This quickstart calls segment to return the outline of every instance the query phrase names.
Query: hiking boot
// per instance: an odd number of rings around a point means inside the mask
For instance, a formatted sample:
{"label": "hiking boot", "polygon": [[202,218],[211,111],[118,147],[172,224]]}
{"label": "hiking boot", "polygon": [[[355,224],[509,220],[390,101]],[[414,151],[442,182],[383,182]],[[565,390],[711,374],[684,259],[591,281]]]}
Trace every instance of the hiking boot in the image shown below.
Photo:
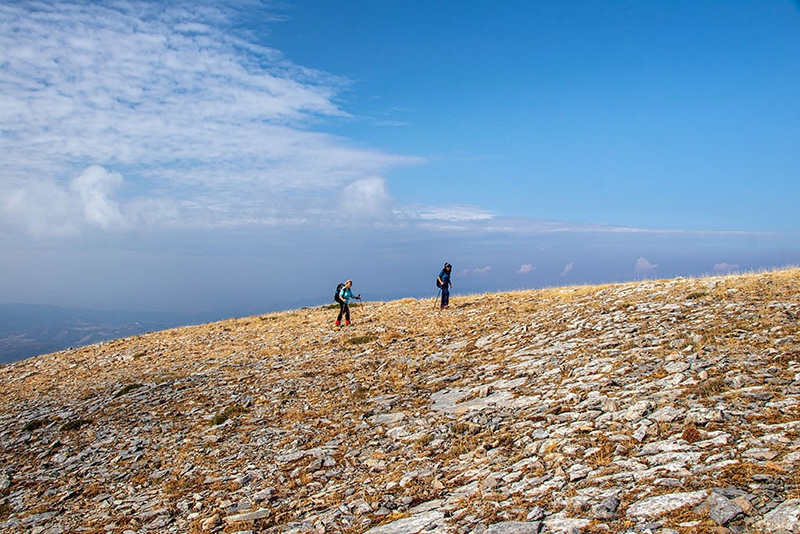
{"label": "hiking boot", "polygon": [[347,326],[348,326],[352,323],[350,321],[346,321],[345,324]]}
{"label": "hiking boot", "polygon": [[341,326],[341,321],[337,320],[335,323],[336,326]]}

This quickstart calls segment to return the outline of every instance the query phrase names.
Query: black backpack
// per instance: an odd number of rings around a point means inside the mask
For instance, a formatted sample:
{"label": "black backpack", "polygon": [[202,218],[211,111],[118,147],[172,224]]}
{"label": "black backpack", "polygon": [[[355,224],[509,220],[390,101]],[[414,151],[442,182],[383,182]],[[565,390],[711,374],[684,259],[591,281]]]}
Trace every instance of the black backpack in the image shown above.
{"label": "black backpack", "polygon": [[341,290],[344,286],[346,284],[342,283],[339,283],[336,288],[336,292],[334,297],[334,301],[338,303],[342,302],[340,295]]}

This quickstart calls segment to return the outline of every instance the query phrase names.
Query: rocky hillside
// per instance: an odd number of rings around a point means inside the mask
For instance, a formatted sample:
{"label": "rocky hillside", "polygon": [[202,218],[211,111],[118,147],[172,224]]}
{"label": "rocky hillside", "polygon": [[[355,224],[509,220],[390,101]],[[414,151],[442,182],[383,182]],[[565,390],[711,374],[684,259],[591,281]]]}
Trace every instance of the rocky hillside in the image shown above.
{"label": "rocky hillside", "polygon": [[335,309],[313,308],[183,328],[108,342],[0,367],[0,531],[37,533],[246,532],[673,533],[800,532],[800,331],[800,269],[700,279],[682,279],[456,297],[448,311],[434,311],[432,299],[367,303],[354,309],[352,327],[334,329]]}

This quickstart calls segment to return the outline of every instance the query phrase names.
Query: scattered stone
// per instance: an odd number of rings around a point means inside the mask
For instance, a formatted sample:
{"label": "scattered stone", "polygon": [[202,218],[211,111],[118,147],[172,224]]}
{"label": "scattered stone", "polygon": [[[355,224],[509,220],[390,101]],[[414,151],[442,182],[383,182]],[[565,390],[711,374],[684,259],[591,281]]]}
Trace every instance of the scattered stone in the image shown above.
{"label": "scattered stone", "polygon": [[800,533],[800,500],[796,499],[792,499],[784,502],[770,512],[761,520],[755,523],[754,527],[765,534],[783,531],[793,534]]}
{"label": "scattered stone", "polygon": [[627,515],[633,517],[659,518],[669,512],[685,507],[697,505],[705,499],[707,495],[707,491],[694,491],[696,492],[678,493],[674,493],[646,498],[631,505],[627,511]]}
{"label": "scattered stone", "polygon": [[606,521],[614,519],[618,508],[620,504],[620,500],[616,496],[611,496],[604,499],[592,508],[592,512],[595,519]]}
{"label": "scattered stone", "polygon": [[709,515],[718,525],[725,526],[730,522],[740,518],[743,514],[743,510],[736,504],[724,496],[716,492],[711,492],[706,502],[709,510]]}
{"label": "scattered stone", "polygon": [[431,530],[434,525],[443,525],[442,521],[444,514],[439,511],[428,511],[420,514],[405,518],[367,530],[366,532],[370,534],[413,534],[427,530]]}
{"label": "scattered stone", "polygon": [[497,523],[490,525],[486,531],[486,534],[539,534],[541,527],[541,522],[525,522],[507,521],[505,522]]}
{"label": "scattered stone", "polygon": [[260,519],[266,518],[270,515],[270,511],[267,509],[260,509],[256,511],[238,514],[233,515],[225,517],[224,521],[228,523],[234,523],[246,521],[254,521]]}
{"label": "scattered stone", "polygon": [[561,513],[550,516],[543,522],[552,534],[574,534],[578,533],[591,522],[589,519],[566,517]]}
{"label": "scattered stone", "polygon": [[222,520],[219,514],[215,514],[210,517],[205,519],[201,522],[201,526],[202,530],[207,531],[213,530],[216,527],[222,524]]}
{"label": "scattered stone", "polygon": [[794,500],[800,454],[800,326],[800,269],[693,280],[684,279],[455,297],[447,314],[428,314],[429,302],[408,299],[357,307],[353,329],[331,330],[331,310],[319,307],[169,330],[46,355],[0,367],[0,530],[41,534],[64,532],[265,532],[481,533],[526,532],[561,534],[587,532],[674,534],[678,531],[799,533],[800,501]]}

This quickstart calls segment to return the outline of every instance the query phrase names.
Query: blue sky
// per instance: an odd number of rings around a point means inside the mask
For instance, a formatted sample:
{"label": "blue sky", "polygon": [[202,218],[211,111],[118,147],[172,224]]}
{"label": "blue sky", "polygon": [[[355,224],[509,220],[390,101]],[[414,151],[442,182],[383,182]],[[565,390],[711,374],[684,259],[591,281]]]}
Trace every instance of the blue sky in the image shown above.
{"label": "blue sky", "polygon": [[442,2],[307,1],[267,3],[249,2],[2,2],[0,13],[0,302],[41,303],[93,308],[198,311],[237,315],[326,302],[337,282],[352,277],[355,290],[372,299],[435,295],[434,279],[444,260],[453,264],[455,291],[468,292],[699,275],[800,264],[800,175],[800,5],[788,0],[677,0]]}

